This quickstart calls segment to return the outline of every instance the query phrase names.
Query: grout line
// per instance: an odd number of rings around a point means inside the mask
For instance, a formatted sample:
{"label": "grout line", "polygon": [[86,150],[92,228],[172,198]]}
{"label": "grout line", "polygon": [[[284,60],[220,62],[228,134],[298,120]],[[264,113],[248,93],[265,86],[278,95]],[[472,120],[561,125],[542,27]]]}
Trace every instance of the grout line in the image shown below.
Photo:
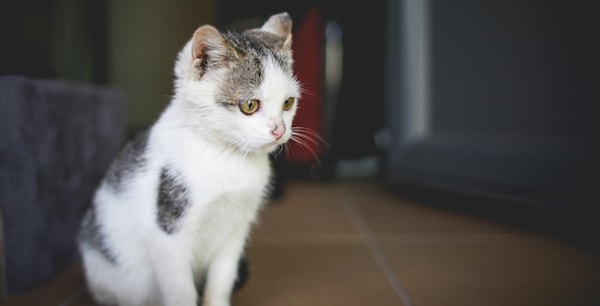
{"label": "grout line", "polygon": [[[418,245],[530,245],[551,244],[556,242],[536,234],[488,233],[415,233],[403,234],[395,233],[389,234],[377,234],[377,241],[384,242],[388,245],[403,245],[407,246]],[[297,244],[310,245],[319,245],[323,244],[332,245],[360,245],[364,244],[365,238],[355,233],[349,234],[278,234],[264,234],[258,235],[252,239],[254,244],[283,245]]]}
{"label": "grout line", "polygon": [[378,234],[378,240],[387,244],[398,245],[531,245],[550,244],[555,242],[535,234],[525,234],[483,233],[484,234],[476,233],[412,233],[410,234]]}
{"label": "grout line", "polygon": [[361,237],[366,243],[370,251],[376,262],[390,283],[395,293],[405,306],[412,306],[410,299],[393,269],[382,248],[374,237],[368,224],[359,210],[354,200],[343,194],[342,193],[343,206],[347,214]]}
{"label": "grout line", "polygon": [[354,233],[351,234],[320,234],[316,235],[290,234],[263,234],[258,237],[254,237],[252,243],[257,244],[282,245],[296,245],[300,244],[305,245],[362,245],[364,241]]}

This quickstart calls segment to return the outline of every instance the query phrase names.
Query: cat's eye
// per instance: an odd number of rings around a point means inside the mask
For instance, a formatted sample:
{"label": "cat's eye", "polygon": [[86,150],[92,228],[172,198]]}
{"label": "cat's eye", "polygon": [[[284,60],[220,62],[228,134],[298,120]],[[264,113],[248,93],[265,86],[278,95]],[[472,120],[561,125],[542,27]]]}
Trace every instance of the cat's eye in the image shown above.
{"label": "cat's eye", "polygon": [[239,107],[242,112],[247,115],[250,115],[254,113],[259,109],[260,101],[256,99],[250,99],[240,102]]}
{"label": "cat's eye", "polygon": [[292,108],[295,103],[296,99],[296,98],[291,97],[287,99],[286,99],[283,104],[283,110],[288,111]]}

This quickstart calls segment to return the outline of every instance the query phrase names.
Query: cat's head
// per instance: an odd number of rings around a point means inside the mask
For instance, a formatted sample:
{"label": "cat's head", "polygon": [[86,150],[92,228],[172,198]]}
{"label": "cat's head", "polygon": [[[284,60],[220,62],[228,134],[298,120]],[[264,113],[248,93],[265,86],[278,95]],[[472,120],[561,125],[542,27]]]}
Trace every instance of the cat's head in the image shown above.
{"label": "cat's head", "polygon": [[177,103],[183,103],[186,111],[186,124],[209,137],[243,153],[268,153],[287,142],[292,135],[292,124],[301,90],[300,86],[292,71],[292,21],[288,13],[280,13],[270,17],[261,28],[250,29],[240,33],[229,32],[224,33],[209,25],[200,26],[194,33],[192,38],[180,53],[175,68],[175,95]]}

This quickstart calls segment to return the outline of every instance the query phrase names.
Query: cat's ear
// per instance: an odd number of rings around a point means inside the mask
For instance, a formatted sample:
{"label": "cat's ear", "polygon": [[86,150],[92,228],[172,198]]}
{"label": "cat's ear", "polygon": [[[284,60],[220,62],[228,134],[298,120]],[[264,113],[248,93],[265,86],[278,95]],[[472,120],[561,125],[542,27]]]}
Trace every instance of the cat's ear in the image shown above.
{"label": "cat's ear", "polygon": [[199,80],[209,67],[215,67],[224,62],[231,55],[237,56],[236,50],[232,48],[219,31],[214,27],[209,25],[205,25],[198,28],[195,32],[192,39],[192,56],[193,60],[192,64],[198,78]]}
{"label": "cat's ear", "polygon": [[283,12],[278,14],[272,15],[264,24],[261,28],[261,30],[269,32],[278,36],[283,39],[282,43],[281,48],[287,49],[291,48],[292,38],[292,27],[293,23],[291,18],[287,12]]}

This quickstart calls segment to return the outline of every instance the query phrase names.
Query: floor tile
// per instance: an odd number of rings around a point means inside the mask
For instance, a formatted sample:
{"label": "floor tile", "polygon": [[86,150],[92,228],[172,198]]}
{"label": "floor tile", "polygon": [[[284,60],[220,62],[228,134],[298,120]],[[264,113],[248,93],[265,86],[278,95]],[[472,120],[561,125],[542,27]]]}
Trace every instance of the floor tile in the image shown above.
{"label": "floor tile", "polygon": [[84,289],[82,270],[79,265],[74,265],[66,270],[50,281],[39,288],[20,296],[15,296],[9,298],[0,305],[5,306],[21,306],[44,305],[61,305],[62,302]]}
{"label": "floor tile", "polygon": [[[265,205],[248,243],[247,251],[250,262],[250,277],[245,287],[233,295],[233,306],[303,305],[385,306],[502,305],[554,306],[565,305],[600,305],[600,258],[596,255],[563,243],[556,239],[464,213],[447,210],[407,200],[387,190],[384,185],[369,180],[350,180],[331,182],[316,182],[294,181],[286,185],[284,196]],[[84,286],[81,268],[75,266],[34,292],[7,300],[2,306],[39,305],[78,306],[95,306]]]}
{"label": "floor tile", "polygon": [[345,212],[344,204],[336,189],[337,184],[319,184],[303,182],[293,182],[287,186],[285,195],[275,203],[269,204],[265,208],[249,242],[248,253],[251,264],[251,276],[246,287],[235,295],[234,305],[364,305],[403,305],[397,296],[373,258],[360,235]]}
{"label": "floor tile", "polygon": [[469,233],[518,233],[522,231],[510,226],[463,213],[445,210],[407,200],[380,187],[379,192],[363,193],[350,188],[345,189],[347,202],[356,205],[367,221],[371,230],[375,233]]}
{"label": "floor tile", "polygon": [[346,306],[383,305],[402,305],[367,249],[361,245],[332,246],[322,245],[294,245],[264,244],[250,245],[249,254],[251,273],[247,286],[243,288],[235,295],[234,306],[251,306],[255,305],[266,306],[274,305],[299,306],[323,306],[342,305]]}
{"label": "floor tile", "polygon": [[582,305],[600,305],[600,259],[595,256],[550,240],[540,240],[537,236],[529,237],[514,236],[512,240],[506,237],[498,244],[491,240],[484,243],[479,239],[469,242],[467,238],[458,243],[383,243],[382,248],[411,299],[413,305],[424,306],[457,305],[541,305],[545,306]]}
{"label": "floor tile", "polygon": [[75,293],[72,297],[67,300],[66,300],[61,304],[58,306],[101,306],[94,302],[94,301],[91,296],[87,291],[83,290]]}
{"label": "floor tile", "polygon": [[355,229],[345,214],[343,206],[334,188],[335,184],[302,182],[292,182],[286,188],[286,192],[282,198],[270,203],[263,208],[253,232],[255,235],[262,234],[293,235],[327,235],[350,234],[355,233]]}

